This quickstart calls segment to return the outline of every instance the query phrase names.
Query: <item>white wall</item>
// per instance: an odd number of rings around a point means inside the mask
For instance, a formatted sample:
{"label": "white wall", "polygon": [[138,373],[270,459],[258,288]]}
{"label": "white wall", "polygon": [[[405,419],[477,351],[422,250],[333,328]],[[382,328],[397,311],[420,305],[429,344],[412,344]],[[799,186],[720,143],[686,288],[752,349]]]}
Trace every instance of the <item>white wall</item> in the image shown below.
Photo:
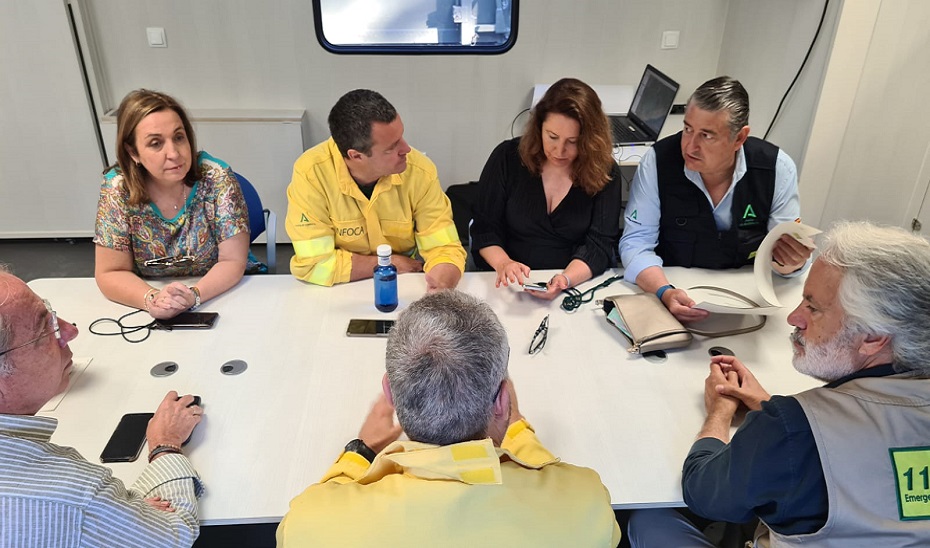
{"label": "white wall", "polygon": [[[333,103],[346,91],[360,86],[378,90],[394,103],[404,120],[410,144],[427,152],[437,164],[444,186],[477,178],[490,150],[501,140],[509,137],[513,116],[529,105],[532,84],[571,75],[598,84],[636,84],[646,63],[654,64],[682,83],[682,97],[716,72],[728,4],[727,0],[589,0],[582,2],[527,0],[521,1],[517,43],[511,51],[501,56],[338,56],[325,52],[315,40],[310,0],[278,0],[262,2],[247,0],[151,0],[143,3],[120,0],[86,0],[96,32],[107,87],[115,102],[133,88],[150,87],[174,94],[190,108],[294,108],[308,111],[312,142],[327,138],[326,117]],[[163,26],[167,32],[168,49],[147,48],[144,32],[146,26]],[[681,48],[674,50],[659,49],[662,30],[681,30]]]}
{"label": "white wall", "polygon": [[[678,101],[683,102],[698,84],[725,71],[743,80],[751,92],[754,129],[761,132],[804,52],[819,15],[819,3],[802,0],[583,0],[524,0],[521,5],[517,45],[501,56],[343,56],[326,53],[315,40],[310,0],[149,0],[141,3],[122,0],[67,0],[80,7],[92,55],[95,99],[110,109],[130,90],[143,87],[168,91],[192,109],[292,109],[308,111],[308,137],[304,144],[311,145],[328,137],[325,118],[336,99],[350,89],[366,86],[380,91],[399,108],[406,124],[408,141],[434,158],[445,186],[477,178],[491,148],[509,136],[512,118],[529,105],[532,85],[572,75],[594,84],[636,84],[646,63],[654,64],[681,83]],[[818,48],[772,137],[800,163],[820,85],[823,53]],[[57,104],[40,93],[19,92],[1,105],[2,115],[16,123],[7,124],[3,150],[15,150],[16,140],[35,146],[50,139],[21,136],[62,117],[56,109],[27,107],[31,97],[48,106]],[[43,195],[63,180],[48,169],[28,174],[38,192],[30,194],[28,207],[44,208],[55,198]],[[4,49],[23,63],[4,64],[0,77],[20,80],[41,72],[20,52],[33,46]],[[100,168],[94,160],[92,167],[69,167],[68,176],[91,189],[89,203],[95,202]],[[148,48],[144,37],[146,26],[165,27],[169,48]],[[680,48],[672,50],[659,49],[663,30],[680,30]],[[288,173],[294,154],[282,152],[269,159]],[[62,144],[75,156],[90,157],[82,143]],[[35,90],[55,90],[56,76],[45,76],[48,85],[30,85]],[[825,46],[832,38],[832,10],[821,39]],[[18,180],[0,169],[0,186],[6,188]],[[74,58],[57,60],[71,65],[56,70],[61,74],[78,70]],[[287,181],[258,181],[255,185],[282,188]],[[665,132],[680,126],[681,117],[671,117]],[[83,106],[69,106],[69,116],[82,116]],[[15,196],[6,200],[21,210],[26,206]],[[35,0],[60,5],[66,0]],[[22,26],[13,16],[4,20]],[[58,32],[50,27],[35,33]],[[226,158],[235,168],[237,158]],[[526,117],[518,120],[517,134]]]}
{"label": "white wall", "polygon": [[[930,141],[930,104],[921,91],[930,88],[930,3],[923,0],[884,0],[875,7],[875,2],[848,3],[853,15],[872,25],[868,50],[852,74],[860,78],[848,83],[857,90],[849,112],[848,125],[831,136],[841,142],[825,197],[821,223],[825,226],[838,219],[866,219],[910,228],[911,217],[916,215],[927,190],[926,170],[921,174]],[[835,63],[842,65],[856,65],[838,56]],[[834,77],[841,82],[847,81],[847,73],[839,73]],[[823,138],[831,138],[825,130]]]}
{"label": "white wall", "polygon": [[[796,74],[813,38],[822,13],[825,0],[740,0],[730,2],[718,68],[719,74],[727,74],[740,80],[749,92],[751,134],[761,138],[771,122],[779,102]],[[803,176],[803,162],[812,120],[823,80],[823,75],[835,33],[836,19],[843,1],[833,0],[829,5],[822,29],[807,64],[784,104],[778,120],[769,135],[768,140],[778,145],[793,158],[798,165],[801,185],[809,184]]]}
{"label": "white wall", "polygon": [[88,236],[93,234],[102,160],[98,151],[93,118],[88,104],[63,0],[5,0],[0,3],[0,237]]}

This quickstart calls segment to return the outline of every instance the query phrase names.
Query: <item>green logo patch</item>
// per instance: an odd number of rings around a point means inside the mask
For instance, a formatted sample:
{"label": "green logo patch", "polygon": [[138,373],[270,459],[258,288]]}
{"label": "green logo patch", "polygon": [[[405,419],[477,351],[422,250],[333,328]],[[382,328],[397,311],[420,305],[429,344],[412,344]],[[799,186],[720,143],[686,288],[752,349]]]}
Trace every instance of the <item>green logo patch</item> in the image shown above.
{"label": "green logo patch", "polygon": [[889,451],[895,476],[895,484],[897,493],[899,514],[901,520],[925,520],[930,519],[930,447],[910,447],[908,448],[890,448]]}
{"label": "green logo patch", "polygon": [[299,223],[309,223],[309,220],[306,215],[302,213],[300,219]]}
{"label": "green logo patch", "polygon": [[630,216],[630,219],[633,220],[637,220],[637,216],[638,214],[637,210],[633,210],[633,211]]}
{"label": "green logo patch", "polygon": [[757,217],[753,209],[751,204],[749,204],[746,208],[743,215],[742,219],[745,220],[749,218],[755,218]]}

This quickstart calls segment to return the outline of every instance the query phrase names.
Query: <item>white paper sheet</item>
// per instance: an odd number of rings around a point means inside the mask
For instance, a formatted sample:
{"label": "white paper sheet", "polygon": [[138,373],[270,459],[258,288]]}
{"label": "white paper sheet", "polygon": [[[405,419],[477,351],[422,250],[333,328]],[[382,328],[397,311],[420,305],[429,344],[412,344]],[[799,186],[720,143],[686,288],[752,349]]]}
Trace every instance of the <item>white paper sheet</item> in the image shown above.
{"label": "white paper sheet", "polygon": [[724,292],[715,291],[708,288],[692,288],[687,291],[689,295],[697,304],[693,307],[719,314],[758,315],[772,315],[783,307],[775,293],[773,284],[772,255],[775,242],[784,234],[790,235],[810,249],[817,249],[812,237],[822,232],[818,229],[798,222],[784,222],[774,227],[762,241],[756,253],[754,261],[754,278],[759,292],[763,300],[758,306],[754,306]]}
{"label": "white paper sheet", "polygon": [[782,307],[775,293],[773,285],[773,273],[771,265],[773,249],[776,241],[784,234],[788,234],[810,249],[817,249],[812,237],[822,232],[818,229],[798,222],[784,222],[771,229],[757,250],[754,262],[754,274],[759,291],[767,305]]}
{"label": "white paper sheet", "polygon": [[69,378],[68,387],[61,393],[57,395],[44,405],[40,412],[52,412],[56,410],[58,406],[74,385],[80,376],[91,362],[93,358],[72,358],[73,363]]}

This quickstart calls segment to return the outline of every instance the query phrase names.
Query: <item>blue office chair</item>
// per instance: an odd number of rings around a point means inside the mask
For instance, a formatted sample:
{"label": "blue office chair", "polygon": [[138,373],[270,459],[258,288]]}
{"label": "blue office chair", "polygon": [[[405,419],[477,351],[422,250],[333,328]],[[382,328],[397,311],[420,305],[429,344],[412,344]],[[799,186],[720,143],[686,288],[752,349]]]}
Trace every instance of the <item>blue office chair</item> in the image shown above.
{"label": "blue office chair", "polygon": [[267,241],[266,262],[270,272],[275,272],[276,256],[276,215],[273,211],[263,208],[261,200],[254,186],[241,174],[233,172],[238,181],[248,209],[251,243],[265,231]]}

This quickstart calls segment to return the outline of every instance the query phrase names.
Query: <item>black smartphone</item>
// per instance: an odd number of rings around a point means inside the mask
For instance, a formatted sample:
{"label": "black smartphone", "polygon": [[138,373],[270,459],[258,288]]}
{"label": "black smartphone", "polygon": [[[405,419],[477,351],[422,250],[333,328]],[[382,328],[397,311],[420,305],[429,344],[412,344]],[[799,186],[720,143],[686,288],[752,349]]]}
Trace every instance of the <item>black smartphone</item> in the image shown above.
{"label": "black smartphone", "polygon": [[167,319],[155,320],[160,329],[170,330],[177,329],[208,329],[212,327],[218,318],[219,314],[215,312],[184,312],[172,318]]}
{"label": "black smartphone", "polygon": [[389,332],[394,325],[394,320],[355,319],[350,319],[346,333],[347,336],[370,337],[387,337]]}
{"label": "black smartphone", "polygon": [[134,462],[140,454],[146,440],[146,431],[149,421],[155,413],[134,413],[124,415],[121,419],[102,452],[99,459],[104,463],[123,462]]}

